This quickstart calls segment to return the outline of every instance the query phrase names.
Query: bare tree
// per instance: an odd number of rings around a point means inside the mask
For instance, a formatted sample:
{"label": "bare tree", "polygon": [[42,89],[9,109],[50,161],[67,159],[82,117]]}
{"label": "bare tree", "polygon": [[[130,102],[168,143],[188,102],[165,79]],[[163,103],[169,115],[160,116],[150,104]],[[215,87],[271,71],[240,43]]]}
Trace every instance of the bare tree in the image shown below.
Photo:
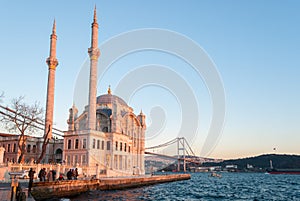
{"label": "bare tree", "polygon": [[18,160],[18,163],[23,163],[24,161],[24,154],[26,150],[26,141],[28,137],[29,136],[35,134],[42,119],[43,110],[38,103],[32,104],[34,105],[29,105],[24,102],[24,97],[20,96],[19,98],[16,98],[12,100],[11,105],[11,109],[7,109],[7,113],[4,115],[2,120],[5,124],[5,128],[10,132],[15,132],[19,133],[18,144],[18,149],[20,153]]}
{"label": "bare tree", "polygon": [[51,127],[50,124],[47,130],[47,132],[44,136],[44,139],[42,147],[42,150],[40,155],[36,162],[36,163],[40,163],[43,159],[46,153],[47,146],[49,142],[49,140],[50,140],[48,136],[50,132]]}

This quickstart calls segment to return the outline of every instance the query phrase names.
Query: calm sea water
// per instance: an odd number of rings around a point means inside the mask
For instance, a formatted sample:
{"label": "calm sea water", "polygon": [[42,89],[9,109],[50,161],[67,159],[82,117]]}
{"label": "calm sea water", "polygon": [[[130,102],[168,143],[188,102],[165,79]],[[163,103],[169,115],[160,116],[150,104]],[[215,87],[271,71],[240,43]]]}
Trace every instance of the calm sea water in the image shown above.
{"label": "calm sea water", "polygon": [[92,201],[101,200],[151,200],[230,200],[280,200],[285,201],[296,200],[300,200],[300,175],[272,175],[261,173],[222,173],[222,178],[210,177],[208,173],[193,173],[191,180],[168,183],[161,184],[139,188],[125,190],[107,191],[95,191],[83,194],[77,197],[72,198],[71,201],[79,201],[88,200]]}

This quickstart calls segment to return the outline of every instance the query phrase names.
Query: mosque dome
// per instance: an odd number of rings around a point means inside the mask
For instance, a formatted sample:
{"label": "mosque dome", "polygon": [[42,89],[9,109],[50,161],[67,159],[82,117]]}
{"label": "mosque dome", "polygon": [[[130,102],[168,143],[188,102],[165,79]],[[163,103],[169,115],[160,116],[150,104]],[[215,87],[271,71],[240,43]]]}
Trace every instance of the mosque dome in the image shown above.
{"label": "mosque dome", "polygon": [[121,98],[117,96],[111,94],[111,91],[109,87],[108,92],[109,93],[101,95],[97,97],[97,104],[111,104],[115,102],[119,103],[120,104],[128,107],[127,103]]}

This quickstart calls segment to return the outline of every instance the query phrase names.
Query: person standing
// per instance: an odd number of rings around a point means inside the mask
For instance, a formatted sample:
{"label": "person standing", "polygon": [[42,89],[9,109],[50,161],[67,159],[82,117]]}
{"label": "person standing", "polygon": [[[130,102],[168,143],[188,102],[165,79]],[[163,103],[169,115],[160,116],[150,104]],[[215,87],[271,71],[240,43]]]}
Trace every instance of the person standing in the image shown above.
{"label": "person standing", "polygon": [[79,176],[77,167],[74,172],[74,177],[76,181],[78,176]]}
{"label": "person standing", "polygon": [[47,181],[53,181],[52,178],[53,180],[52,170],[50,170],[47,175]]}
{"label": "person standing", "polygon": [[46,177],[47,173],[45,168],[43,168],[43,171],[42,174],[43,172],[42,176],[42,180],[45,181],[46,181]]}
{"label": "person standing", "polygon": [[43,169],[40,169],[38,176],[38,178],[41,180],[39,181],[43,181]]}
{"label": "person standing", "polygon": [[38,176],[41,182],[42,181],[46,181],[46,173],[47,175],[46,170],[45,168],[42,168],[39,173]]}
{"label": "person standing", "polygon": [[70,169],[67,173],[67,178],[68,180],[72,180],[72,174],[73,176],[72,171],[72,169]]}
{"label": "person standing", "polygon": [[30,171],[28,173],[29,178],[28,193],[28,197],[30,194],[33,182],[35,171],[34,172],[32,168],[30,168]]}
{"label": "person standing", "polygon": [[55,181],[56,179],[56,171],[54,170],[52,170],[52,181]]}

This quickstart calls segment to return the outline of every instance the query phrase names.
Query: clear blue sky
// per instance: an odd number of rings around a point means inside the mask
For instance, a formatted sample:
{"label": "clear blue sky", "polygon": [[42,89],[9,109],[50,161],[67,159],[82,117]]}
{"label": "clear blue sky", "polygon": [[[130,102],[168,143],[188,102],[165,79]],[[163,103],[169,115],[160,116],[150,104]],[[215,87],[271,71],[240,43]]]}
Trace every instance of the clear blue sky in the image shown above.
{"label": "clear blue sky", "polygon": [[[300,5],[299,1],[176,1],[83,1],[79,2],[69,1],[0,1],[0,25],[1,29],[0,46],[1,63],[0,80],[0,90],[5,92],[4,104],[8,104],[12,98],[25,95],[27,102],[32,103],[36,100],[45,105],[47,77],[48,69],[45,61],[49,54],[49,38],[54,17],[57,23],[57,56],[59,63],[56,71],[55,118],[56,128],[67,129],[68,110],[73,104],[73,92],[77,76],[87,56],[87,49],[90,45],[90,26],[92,21],[93,7],[97,4],[99,27],[99,45],[110,38],[127,31],[144,28],[160,28],[175,31],[192,39],[204,49],[214,62],[222,78],[226,94],[226,115],[223,133],[218,144],[210,156],[217,158],[233,158],[273,152],[273,148],[277,147],[277,153],[293,153],[300,154],[299,144],[300,140],[300,78],[300,36]],[[209,93],[200,77],[195,76],[191,70],[177,59],[166,56],[162,53],[152,52],[132,55],[119,61],[98,81],[98,94],[106,93],[108,84],[112,84],[112,90],[127,72],[139,66],[153,63],[170,66],[185,79],[194,91],[200,108],[199,129],[193,147],[199,154],[208,129],[212,112]],[[137,114],[142,108],[148,119],[147,124],[151,124],[150,112],[152,107],[159,105],[168,112],[168,121],[165,126],[166,130],[156,140],[161,142],[172,137],[171,133],[176,131],[180,119],[178,105],[172,94],[166,92],[161,88],[145,88],[133,96],[130,104]]]}

